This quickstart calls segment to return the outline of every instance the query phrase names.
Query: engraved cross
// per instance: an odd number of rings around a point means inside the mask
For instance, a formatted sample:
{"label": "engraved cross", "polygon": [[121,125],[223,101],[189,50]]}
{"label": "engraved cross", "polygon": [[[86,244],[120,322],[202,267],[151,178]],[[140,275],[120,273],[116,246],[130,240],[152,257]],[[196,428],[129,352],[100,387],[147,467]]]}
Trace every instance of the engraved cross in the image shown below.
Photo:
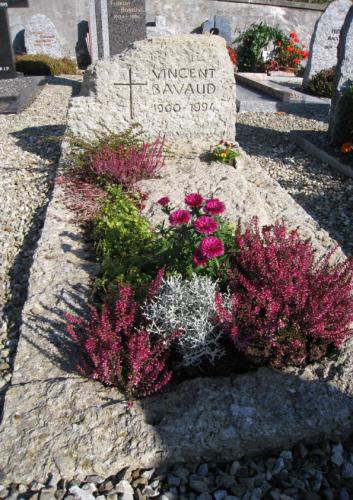
{"label": "engraved cross", "polygon": [[114,83],[114,85],[121,86],[129,86],[130,88],[130,117],[132,120],[133,116],[133,86],[143,86],[148,84],[146,83],[141,83],[133,82],[132,79],[132,71],[130,67],[129,72],[129,82],[127,83]]}

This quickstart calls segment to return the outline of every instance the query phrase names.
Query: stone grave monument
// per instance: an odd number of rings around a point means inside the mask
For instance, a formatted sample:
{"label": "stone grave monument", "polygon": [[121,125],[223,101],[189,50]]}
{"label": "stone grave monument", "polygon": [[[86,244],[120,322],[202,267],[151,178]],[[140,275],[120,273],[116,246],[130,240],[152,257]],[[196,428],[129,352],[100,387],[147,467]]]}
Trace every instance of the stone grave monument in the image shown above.
{"label": "stone grave monument", "polygon": [[341,32],[338,50],[338,59],[334,93],[333,94],[330,115],[329,136],[331,144],[332,143],[341,145],[347,138],[346,134],[352,131],[346,130],[345,109],[346,108],[345,95],[348,87],[353,84],[353,6],[351,6]]}
{"label": "stone grave monument", "polygon": [[226,40],[227,45],[231,45],[234,40],[234,37],[232,33],[232,29],[229,20],[226,16],[219,15],[215,15],[213,18],[204,22],[201,27],[202,33],[210,33],[214,32],[218,35],[222,37]]}
{"label": "stone grave monument", "polygon": [[16,73],[11,37],[9,27],[7,9],[17,7],[28,7],[28,0],[9,0],[5,1],[0,1],[0,79],[16,78],[17,74]]}
{"label": "stone grave monument", "polygon": [[69,111],[69,122],[72,133],[89,140],[97,133],[121,132],[134,122],[138,122],[153,140],[158,134],[165,134],[168,143],[173,151],[186,152],[206,150],[221,139],[234,140],[235,132],[235,90],[234,69],[227,52],[225,40],[218,36],[183,35],[174,37],[161,37],[135,42],[130,49],[108,60],[99,61],[86,72],[81,96],[72,99]]}
{"label": "stone grave monument", "polygon": [[54,24],[47,16],[40,14],[32,16],[26,25],[25,30],[25,46],[28,54],[44,54],[56,58],[60,58],[70,56],[67,48],[65,49],[65,41],[60,37]]}
{"label": "stone grave monument", "polygon": [[304,87],[308,84],[309,80],[318,72],[324,69],[329,69],[337,64],[337,50],[340,32],[349,9],[352,4],[351,0],[333,0],[326,9],[317,21],[310,45],[310,53],[303,79],[303,83]]}
{"label": "stone grave monument", "polygon": [[92,62],[102,59],[106,59],[112,56],[120,53],[135,41],[146,38],[146,23],[145,0],[90,0],[90,33],[91,55]]}

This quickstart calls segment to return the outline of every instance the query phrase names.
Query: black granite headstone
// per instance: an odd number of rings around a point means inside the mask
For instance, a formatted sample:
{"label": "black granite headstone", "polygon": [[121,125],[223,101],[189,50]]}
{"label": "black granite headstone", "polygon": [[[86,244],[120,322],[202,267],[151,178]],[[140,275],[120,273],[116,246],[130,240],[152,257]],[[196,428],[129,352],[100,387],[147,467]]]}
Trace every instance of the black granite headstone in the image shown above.
{"label": "black granite headstone", "polygon": [[113,55],[120,53],[132,42],[146,38],[146,25],[145,0],[108,0],[108,14],[109,28],[110,54]]}
{"label": "black granite headstone", "polygon": [[28,7],[28,0],[9,0],[7,1],[0,1],[0,79],[5,79],[16,78],[17,75],[15,65],[10,32],[9,28],[7,8],[16,7]]}
{"label": "black granite headstone", "polygon": [[110,57],[122,52],[134,41],[146,38],[146,19],[145,0],[95,0],[95,19],[97,35],[97,55],[99,59]]}

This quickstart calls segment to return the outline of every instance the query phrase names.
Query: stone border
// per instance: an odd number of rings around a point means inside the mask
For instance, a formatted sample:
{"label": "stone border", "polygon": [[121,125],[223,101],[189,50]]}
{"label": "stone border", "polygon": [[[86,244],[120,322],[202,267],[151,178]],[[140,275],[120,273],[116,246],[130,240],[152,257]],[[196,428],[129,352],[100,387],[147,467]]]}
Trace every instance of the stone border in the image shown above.
{"label": "stone border", "polygon": [[[213,379],[196,379],[185,382],[163,394],[128,406],[119,390],[104,388],[101,384],[81,378],[72,370],[75,356],[64,332],[64,312],[70,310],[79,313],[89,292],[89,281],[98,268],[91,262],[82,236],[72,221],[72,214],[62,205],[61,187],[56,184],[31,272],[28,299],[23,311],[23,322],[11,385],[6,394],[3,422],[0,431],[0,475],[7,482],[29,483],[34,479],[44,482],[48,475],[82,479],[92,472],[107,477],[126,466],[147,468],[175,462],[224,461],[265,452],[278,447],[287,448],[300,441],[314,442],[324,436],[336,438],[345,437],[351,430],[353,419],[353,362],[351,341],[333,357],[303,370],[295,369],[282,371],[263,369],[244,375]],[[231,167],[214,164],[209,167],[223,173],[220,181],[229,185],[229,179],[224,173],[241,176],[273,216],[291,220],[314,238],[314,244],[322,250],[333,245],[329,237],[289,195],[255,163],[243,153],[235,171]],[[179,160],[183,168],[189,160]]]}
{"label": "stone border", "polygon": [[302,136],[300,133],[291,131],[290,136],[294,143],[296,144],[306,152],[322,161],[322,162],[327,164],[341,174],[353,179],[353,169],[338,160],[324,151]]}
{"label": "stone border", "polygon": [[307,2],[299,2],[288,0],[214,0],[217,1],[231,3],[245,3],[252,4],[267,5],[275,7],[281,7],[306,10],[323,11],[327,8],[328,3],[320,4],[315,4]]}
{"label": "stone border", "polygon": [[[329,99],[316,97],[302,93],[302,92],[290,89],[274,81],[275,76],[268,77],[266,73],[236,73],[236,81],[261,91],[270,96],[283,102],[315,105],[325,107],[329,107],[331,100]],[[295,81],[299,80],[295,77],[294,77]]]}

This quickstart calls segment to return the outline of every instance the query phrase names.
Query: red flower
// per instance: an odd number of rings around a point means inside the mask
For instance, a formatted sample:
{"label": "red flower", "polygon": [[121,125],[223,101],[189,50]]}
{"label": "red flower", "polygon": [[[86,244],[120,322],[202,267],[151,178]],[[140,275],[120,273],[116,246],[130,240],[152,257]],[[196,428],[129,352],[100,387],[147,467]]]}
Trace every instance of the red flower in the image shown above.
{"label": "red flower", "polygon": [[294,65],[296,65],[300,63],[300,59],[293,59],[293,61],[292,61]]}
{"label": "red flower", "polygon": [[179,225],[186,224],[190,221],[191,215],[189,214],[191,213],[186,210],[176,210],[169,215],[169,222],[173,225]]}
{"label": "red flower", "polygon": [[209,236],[201,241],[200,246],[200,251],[203,257],[209,258],[209,259],[218,257],[224,254],[224,245],[222,240],[218,238],[213,236]]}
{"label": "red flower", "polygon": [[208,261],[208,258],[202,255],[201,251],[198,248],[194,254],[193,259],[193,263],[198,267],[206,265]]}
{"label": "red flower", "polygon": [[201,206],[203,202],[204,201],[202,196],[200,194],[196,193],[189,193],[185,198],[185,203],[189,206],[195,208],[197,208]]}
{"label": "red flower", "polygon": [[277,41],[277,46],[282,46],[283,45],[282,41],[278,40],[280,41]]}
{"label": "red flower", "polygon": [[216,198],[210,200],[206,203],[204,208],[205,212],[206,212],[212,215],[219,215],[223,213],[225,209],[225,204],[218,199]]}
{"label": "red flower", "polygon": [[204,215],[196,219],[194,223],[194,227],[197,232],[201,234],[205,234],[207,235],[212,234],[217,230],[218,226],[217,222],[211,217]]}
{"label": "red flower", "polygon": [[170,202],[170,198],[167,196],[160,198],[157,203],[161,205],[161,206],[165,206],[169,204]]}

